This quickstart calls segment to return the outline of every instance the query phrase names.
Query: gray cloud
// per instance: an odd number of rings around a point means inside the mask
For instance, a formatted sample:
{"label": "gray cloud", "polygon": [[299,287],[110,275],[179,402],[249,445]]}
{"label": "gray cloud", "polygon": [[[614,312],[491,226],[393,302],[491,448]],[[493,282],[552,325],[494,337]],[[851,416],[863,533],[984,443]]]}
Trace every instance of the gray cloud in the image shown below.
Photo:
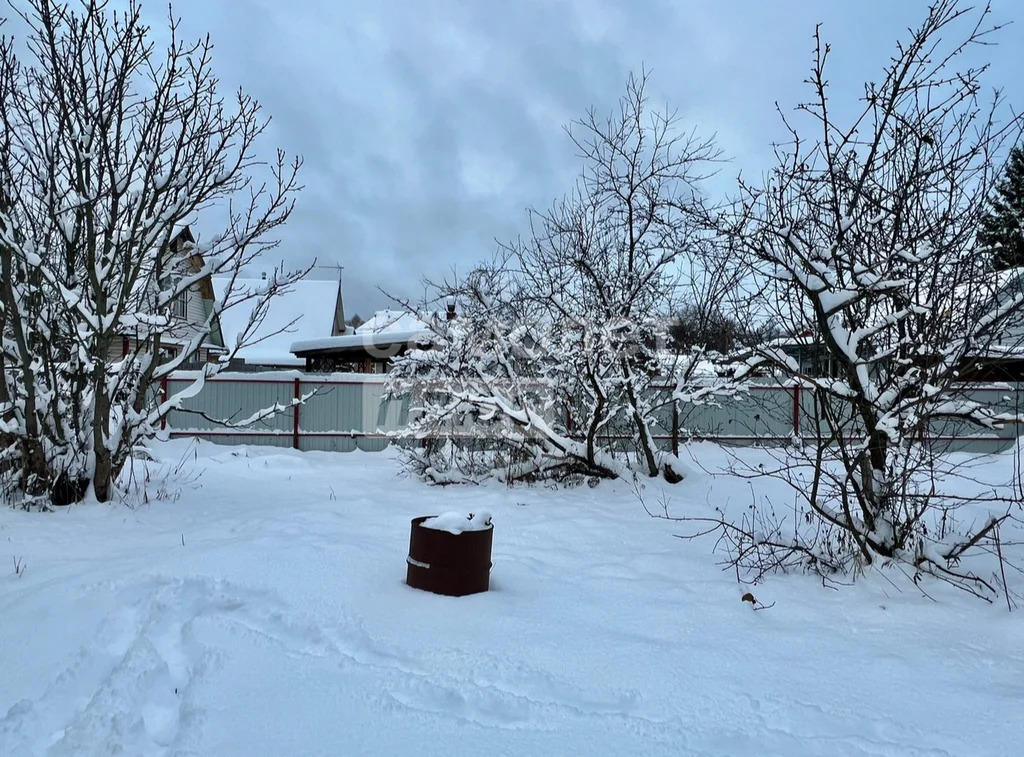
{"label": "gray cloud", "polygon": [[[925,2],[814,3],[792,0],[767,3],[592,0],[490,2],[483,0],[395,0],[376,2],[320,0],[182,1],[175,4],[187,37],[209,32],[216,43],[215,65],[227,87],[240,85],[261,100],[274,121],[264,145],[305,155],[304,192],[282,237],[281,258],[298,265],[315,257],[345,266],[347,309],[365,315],[387,303],[377,286],[402,295],[417,295],[422,276],[441,277],[454,266],[465,268],[493,252],[495,238],[506,239],[523,230],[527,205],[546,205],[568,188],[578,166],[562,126],[594,105],[600,112],[612,109],[630,71],[646,66],[653,71],[651,99],[678,109],[686,125],[718,134],[721,147],[734,160],[710,188],[718,193],[739,170],[757,174],[768,165],[770,142],[781,134],[773,103],[788,107],[798,102],[811,58],[813,25],[820,21],[834,46],[833,91],[838,99],[855,97],[863,80],[876,75],[892,51],[894,41],[924,14]],[[1019,104],[1023,29],[1012,26],[1000,35],[1001,46],[984,51],[993,62],[991,81]],[[1010,20],[1018,8],[1014,0],[1001,0],[993,5],[997,22]]]}

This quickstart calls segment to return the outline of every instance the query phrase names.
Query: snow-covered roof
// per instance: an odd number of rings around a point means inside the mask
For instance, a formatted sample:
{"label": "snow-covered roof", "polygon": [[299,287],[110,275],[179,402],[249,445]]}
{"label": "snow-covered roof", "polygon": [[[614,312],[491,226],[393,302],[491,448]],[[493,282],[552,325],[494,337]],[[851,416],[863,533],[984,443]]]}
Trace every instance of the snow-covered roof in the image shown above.
{"label": "snow-covered roof", "polygon": [[1014,293],[1017,282],[1024,277],[1024,268],[1017,267],[998,271],[988,272],[971,282],[957,286],[954,295],[952,304],[963,303],[969,303],[975,307],[984,306],[994,306],[1004,292]]}
{"label": "snow-covered roof", "polygon": [[393,310],[382,310],[377,312],[371,318],[356,328],[356,334],[367,334],[421,330],[427,329],[427,325],[422,318],[407,311]]}
{"label": "snow-covered roof", "polygon": [[[291,346],[295,340],[330,337],[333,330],[339,283],[332,280],[307,280],[296,281],[287,291],[271,300],[266,318],[249,341],[255,343],[244,347],[237,353],[247,364],[304,367],[305,361],[292,355]],[[226,348],[231,349],[248,323],[255,303],[247,301],[222,313],[220,319]],[[258,278],[236,279],[234,291],[254,291],[266,286],[266,281]],[[215,277],[213,281],[218,303],[223,301],[228,279]]]}
{"label": "snow-covered roof", "polygon": [[765,342],[763,346],[768,347],[776,347],[801,346],[818,345],[822,344],[822,338],[811,331],[807,331],[796,334],[789,335],[776,338]]}
{"label": "snow-covered roof", "polygon": [[292,342],[290,346],[292,353],[318,352],[328,350],[348,350],[370,347],[386,347],[398,344],[423,344],[429,342],[433,336],[426,320],[439,317],[438,313],[422,316],[406,311],[398,310],[382,310],[376,312],[371,318],[356,328],[355,333],[336,336],[324,336],[314,339],[299,339]]}
{"label": "snow-covered roof", "polygon": [[1024,267],[1013,267],[988,274],[989,278],[996,289],[1002,289],[1012,282],[1024,275]]}
{"label": "snow-covered roof", "polygon": [[428,329],[408,329],[404,330],[393,330],[376,333],[359,333],[292,342],[290,348],[292,353],[301,353],[328,350],[339,350],[373,346],[382,347],[398,344],[423,344],[429,342],[432,337],[432,332]]}
{"label": "snow-covered roof", "polygon": [[691,366],[692,357],[687,354],[679,354],[668,351],[657,351],[657,359],[663,372],[668,376],[677,374],[681,375],[689,372],[691,377],[704,377],[713,378],[719,376],[719,366],[707,359],[698,359],[696,363]]}

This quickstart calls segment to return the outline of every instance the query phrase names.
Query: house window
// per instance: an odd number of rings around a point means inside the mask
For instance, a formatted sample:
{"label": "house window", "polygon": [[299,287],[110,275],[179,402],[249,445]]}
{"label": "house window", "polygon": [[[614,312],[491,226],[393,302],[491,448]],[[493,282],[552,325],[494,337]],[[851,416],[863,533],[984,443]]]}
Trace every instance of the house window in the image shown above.
{"label": "house window", "polygon": [[172,300],[170,304],[171,312],[172,317],[183,320],[186,318],[187,310],[186,293],[181,293]]}

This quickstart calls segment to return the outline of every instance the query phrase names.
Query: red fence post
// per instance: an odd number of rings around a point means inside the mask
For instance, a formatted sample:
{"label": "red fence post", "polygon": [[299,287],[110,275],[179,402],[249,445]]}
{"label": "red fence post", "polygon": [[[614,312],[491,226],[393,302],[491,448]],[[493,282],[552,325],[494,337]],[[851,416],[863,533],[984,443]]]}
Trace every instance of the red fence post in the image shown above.
{"label": "red fence post", "polygon": [[[168,391],[168,378],[166,375],[161,378],[161,403],[167,403],[169,394]],[[165,412],[161,417],[161,430],[166,429],[167,421],[167,415]]]}
{"label": "red fence post", "polygon": [[793,390],[793,430],[794,438],[800,438],[800,389],[799,385],[795,384]]}
{"label": "red fence post", "polygon": [[299,401],[301,396],[300,378],[294,379],[294,391],[293,418],[293,448],[297,450],[300,449],[300,405]]}

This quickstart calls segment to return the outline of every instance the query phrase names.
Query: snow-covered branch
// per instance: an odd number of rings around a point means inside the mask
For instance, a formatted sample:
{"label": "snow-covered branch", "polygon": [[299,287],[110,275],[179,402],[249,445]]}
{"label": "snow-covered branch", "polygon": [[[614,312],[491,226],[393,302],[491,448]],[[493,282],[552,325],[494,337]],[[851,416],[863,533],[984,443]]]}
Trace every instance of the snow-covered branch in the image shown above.
{"label": "snow-covered branch", "polygon": [[[791,140],[776,147],[777,164],[760,187],[740,181],[736,204],[716,220],[719,230],[750,265],[762,312],[785,329],[779,339],[753,347],[752,359],[808,389],[813,398],[812,479],[792,482],[810,517],[827,525],[807,548],[823,563],[835,564],[836,540],[861,563],[897,558],[912,562],[915,549],[928,540],[930,506],[909,481],[944,464],[928,440],[943,421],[962,421],[991,430],[1007,420],[971,397],[969,381],[1000,355],[1024,355],[1024,298],[1013,277],[989,271],[976,236],[999,167],[998,158],[1021,133],[1022,119],[1003,107],[998,93],[988,104],[981,101],[983,68],[960,67],[965,50],[980,45],[991,31],[987,7],[972,11],[955,0],[938,0],[890,61],[877,83],[866,83],[859,113],[840,121],[829,97],[827,66],[831,50],[818,33],[808,101],[782,120]],[[830,481],[825,472],[829,463],[837,463],[843,475]]]}
{"label": "snow-covered branch", "polygon": [[[269,163],[258,156],[255,148],[268,123],[257,102],[241,91],[224,98],[212,69],[210,39],[189,43],[178,37],[178,19],[169,18],[169,40],[162,51],[153,43],[136,2],[117,12],[100,1],[73,8],[47,0],[32,0],[17,9],[28,32],[24,40],[0,40],[0,153],[0,317],[5,365],[2,393],[11,400],[15,436],[23,439],[24,458],[15,486],[32,495],[60,490],[80,498],[89,485],[101,501],[111,497],[113,482],[138,440],[153,433],[154,425],[168,410],[154,391],[163,376],[185,364],[208,361],[205,377],[220,371],[240,345],[222,345],[218,320],[224,309],[247,303],[257,322],[272,297],[305,273],[279,271],[265,291],[241,293],[230,287],[221,302],[214,303],[210,276],[222,275],[234,282],[243,268],[277,246],[271,233],[288,219],[293,206],[301,161],[278,152]],[[243,338],[252,338],[258,321]]]}
{"label": "snow-covered branch", "polygon": [[[711,171],[718,154],[713,143],[678,129],[673,117],[648,109],[645,92],[647,76],[631,77],[618,109],[605,120],[593,112],[567,129],[584,163],[580,177],[568,195],[548,209],[529,212],[530,237],[500,246],[493,261],[482,264],[465,277],[435,285],[436,302],[457,302],[460,317],[454,321],[431,319],[435,350],[409,353],[395,361],[394,386],[412,391],[421,413],[409,434],[415,438],[454,436],[471,424],[486,436],[488,448],[476,456],[483,466],[533,476],[579,474],[598,477],[621,476],[626,469],[679,481],[671,456],[658,448],[654,438],[674,397],[656,386],[672,381],[699,401],[714,394],[706,378],[680,369],[667,344],[668,317],[680,306],[682,292],[695,293],[689,300],[721,299],[734,282],[732,261],[715,246],[697,184]],[[440,459],[422,466],[420,470],[445,471]]]}

